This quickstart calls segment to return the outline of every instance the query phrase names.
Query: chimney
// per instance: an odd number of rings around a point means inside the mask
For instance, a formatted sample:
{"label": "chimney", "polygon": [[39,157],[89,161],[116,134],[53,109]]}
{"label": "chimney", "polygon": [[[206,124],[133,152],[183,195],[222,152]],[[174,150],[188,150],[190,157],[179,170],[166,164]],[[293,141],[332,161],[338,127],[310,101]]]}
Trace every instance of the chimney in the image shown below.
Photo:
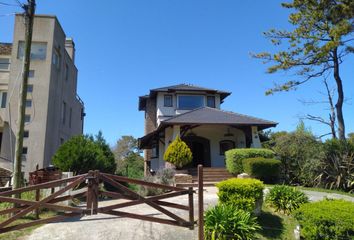
{"label": "chimney", "polygon": [[73,63],[75,62],[75,46],[74,42],[72,38],[66,38],[65,43],[65,48],[71,59],[72,59]]}

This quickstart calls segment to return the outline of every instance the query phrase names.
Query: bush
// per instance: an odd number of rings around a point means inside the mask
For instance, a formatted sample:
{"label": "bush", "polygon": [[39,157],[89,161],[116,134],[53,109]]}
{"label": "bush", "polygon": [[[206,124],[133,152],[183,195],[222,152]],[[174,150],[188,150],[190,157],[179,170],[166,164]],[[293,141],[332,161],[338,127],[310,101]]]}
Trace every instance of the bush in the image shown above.
{"label": "bush", "polygon": [[193,157],[191,151],[185,142],[182,141],[178,135],[175,140],[169,145],[164,154],[164,160],[174,165],[178,168],[180,168],[192,162]]}
{"label": "bush", "polygon": [[261,228],[258,224],[255,217],[252,217],[250,213],[237,208],[235,205],[220,204],[210,209],[205,212],[204,229],[205,235],[205,239],[210,240],[225,240],[229,239],[246,240],[254,239],[256,231]]}
{"label": "bush", "polygon": [[245,172],[250,175],[250,176],[261,180],[265,182],[273,182],[279,177],[281,161],[274,159],[268,159],[260,157],[256,158],[248,158],[243,160],[242,163]]}
{"label": "bush", "polygon": [[223,181],[222,181],[217,184],[219,201],[221,203],[232,204],[237,206],[237,207],[250,212],[255,210],[257,203],[262,202],[264,185],[261,181],[254,179],[244,179],[233,178]]}
{"label": "bush", "polygon": [[116,165],[113,153],[110,150],[108,145],[103,138],[101,132],[95,138],[91,136],[87,135],[81,135],[73,137],[69,140],[60,146],[55,154],[52,159],[52,163],[62,171],[71,171],[75,174],[81,174],[86,173],[90,170],[98,170],[102,172],[111,173],[115,173]]}
{"label": "bush", "polygon": [[304,239],[317,240],[343,240],[345,239],[349,240],[354,238],[354,203],[342,200],[324,200],[319,202],[309,203],[303,205],[297,210],[294,213],[295,218],[299,221],[301,228],[301,235]]}
{"label": "bush", "polygon": [[[173,185],[174,183],[174,179],[175,171],[172,169],[160,169],[156,174],[155,176],[147,176],[142,179],[144,181],[150,182],[167,185]],[[153,196],[161,194],[167,191],[165,190],[160,188],[156,188],[147,186],[139,185],[139,193],[143,195],[144,196]]]}
{"label": "bush", "polygon": [[308,202],[308,197],[302,192],[298,190],[294,187],[292,187],[284,185],[277,185],[270,189],[270,191],[266,197],[266,201],[271,207],[275,208],[275,211],[283,211],[284,214],[289,214],[294,210],[298,209],[301,205]]}
{"label": "bush", "polygon": [[274,152],[268,149],[254,148],[250,148],[246,149],[233,149],[225,152],[226,160],[226,167],[229,172],[233,174],[238,174],[244,172],[243,166],[242,163],[243,159],[250,158],[262,157],[265,158],[274,158]]}

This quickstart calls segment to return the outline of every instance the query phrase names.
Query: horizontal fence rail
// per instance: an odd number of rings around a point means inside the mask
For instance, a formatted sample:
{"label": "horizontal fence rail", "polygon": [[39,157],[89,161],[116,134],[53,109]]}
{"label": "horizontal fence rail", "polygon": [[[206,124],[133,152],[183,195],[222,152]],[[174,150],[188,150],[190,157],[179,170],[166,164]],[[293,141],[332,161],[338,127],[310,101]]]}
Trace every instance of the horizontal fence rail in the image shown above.
{"label": "horizontal fence rail", "polygon": [[[194,213],[193,188],[184,188],[148,182],[96,171],[89,171],[88,173],[72,177],[39,184],[8,191],[0,192],[0,203],[9,203],[11,207],[4,209],[0,209],[0,216],[5,217],[8,215],[7,219],[0,223],[0,233],[4,233],[29,227],[40,224],[55,222],[74,217],[81,217],[85,215],[91,215],[102,213],[121,217],[125,217],[153,222],[178,226],[194,229]],[[156,196],[142,196],[121,183],[128,183],[148,187],[161,189],[166,192]],[[129,212],[129,209],[122,211],[125,208],[141,204],[146,204],[163,216],[159,217]],[[165,200],[167,199],[183,195],[188,195],[188,204],[186,205]],[[56,212],[55,216],[43,219],[39,219],[39,212],[44,209],[48,209]],[[107,197],[113,200],[120,199],[125,201],[123,202],[114,201],[111,205],[99,206],[99,202],[102,197]],[[36,195],[35,200],[21,199],[21,194],[35,190]],[[18,220],[34,212],[37,219],[24,223],[17,223]],[[187,220],[166,208],[176,209],[187,211],[189,216]],[[45,189],[52,189],[52,193],[40,200],[40,192]],[[75,199],[80,199],[79,206],[65,204],[62,202]],[[107,191],[101,187],[103,183],[108,183],[114,190]]]}

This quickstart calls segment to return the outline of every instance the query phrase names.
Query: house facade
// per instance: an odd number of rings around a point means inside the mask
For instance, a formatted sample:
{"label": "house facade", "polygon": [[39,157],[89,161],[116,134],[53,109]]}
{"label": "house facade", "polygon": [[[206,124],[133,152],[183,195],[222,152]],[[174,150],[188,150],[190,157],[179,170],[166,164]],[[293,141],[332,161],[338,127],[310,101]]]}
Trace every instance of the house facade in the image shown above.
{"label": "house facade", "polygon": [[139,148],[144,149],[145,171],[152,170],[157,170],[165,167],[165,162],[163,158],[164,153],[170,143],[178,136],[187,143],[191,150],[193,155],[193,162],[186,168],[192,168],[202,163],[205,167],[225,167],[225,151],[235,148],[261,148],[261,143],[258,135],[258,131],[271,127],[275,127],[277,123],[245,115],[227,111],[221,109],[222,102],[232,93],[223,91],[184,84],[178,85],[154,89],[150,90],[149,94],[144,96],[139,97],[139,110],[145,112],[145,136],[139,138]]}
{"label": "house facade", "polygon": [[[25,173],[35,170],[37,163],[40,168],[50,166],[52,157],[61,144],[73,136],[83,133],[84,113],[84,104],[77,94],[77,75],[78,71],[75,65],[75,44],[71,38],[67,38],[60,24],[55,16],[36,15],[34,20],[28,90],[27,94],[22,166]],[[14,34],[12,43],[0,43],[0,168],[12,170],[13,166],[15,143],[15,135],[17,131],[19,95],[23,62],[25,29],[22,15],[18,14],[15,18]]]}

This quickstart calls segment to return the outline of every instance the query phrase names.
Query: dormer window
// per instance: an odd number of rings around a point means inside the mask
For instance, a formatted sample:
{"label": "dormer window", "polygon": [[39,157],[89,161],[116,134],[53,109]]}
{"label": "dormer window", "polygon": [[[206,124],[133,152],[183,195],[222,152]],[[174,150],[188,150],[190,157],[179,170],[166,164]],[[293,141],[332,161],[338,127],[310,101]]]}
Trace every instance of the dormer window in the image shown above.
{"label": "dormer window", "polygon": [[204,104],[205,99],[203,95],[179,95],[178,98],[178,109],[183,110],[190,110],[205,106],[205,102]]}
{"label": "dormer window", "polygon": [[207,96],[207,106],[211,108],[215,108],[215,96]]}
{"label": "dormer window", "polygon": [[173,105],[172,95],[164,95],[164,107],[172,107]]}

